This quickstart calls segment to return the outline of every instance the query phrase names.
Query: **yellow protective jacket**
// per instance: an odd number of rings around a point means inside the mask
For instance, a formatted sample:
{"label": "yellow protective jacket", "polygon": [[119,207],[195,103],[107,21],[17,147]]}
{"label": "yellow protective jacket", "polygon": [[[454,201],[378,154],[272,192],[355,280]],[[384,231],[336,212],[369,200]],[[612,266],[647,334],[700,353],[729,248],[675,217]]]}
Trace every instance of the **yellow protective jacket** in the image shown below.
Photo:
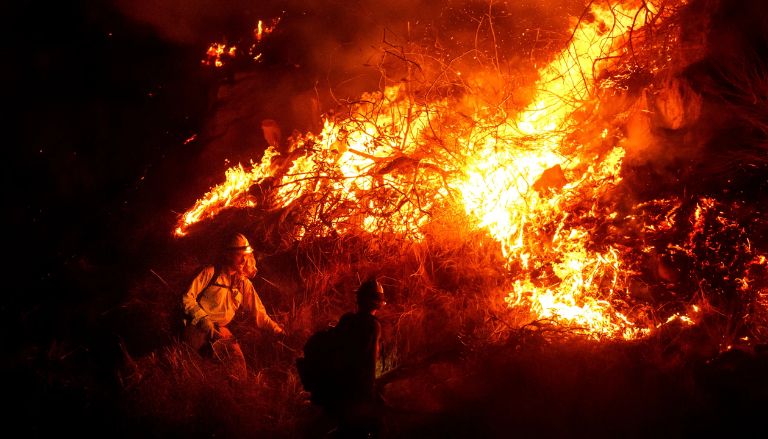
{"label": "yellow protective jacket", "polygon": [[264,307],[250,280],[240,274],[230,274],[223,269],[212,283],[208,284],[215,272],[215,266],[207,266],[195,278],[182,299],[184,312],[191,320],[193,325],[198,323],[201,319],[208,317],[220,326],[225,326],[230,323],[241,306],[254,320],[257,327],[263,329],[269,329],[276,333],[282,332],[282,328],[268,316]]}

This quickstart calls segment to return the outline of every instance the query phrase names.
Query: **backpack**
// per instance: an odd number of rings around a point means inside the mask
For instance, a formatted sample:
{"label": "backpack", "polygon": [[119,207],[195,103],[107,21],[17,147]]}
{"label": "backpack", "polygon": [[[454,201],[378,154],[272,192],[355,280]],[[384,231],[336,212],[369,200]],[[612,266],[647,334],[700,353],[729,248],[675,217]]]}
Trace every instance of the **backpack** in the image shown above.
{"label": "backpack", "polygon": [[350,359],[344,331],[340,325],[323,329],[312,334],[306,342],[303,348],[303,357],[296,358],[296,366],[300,379],[305,390],[310,393],[310,401],[321,405],[327,403],[334,393],[344,386],[345,378],[349,369]]}

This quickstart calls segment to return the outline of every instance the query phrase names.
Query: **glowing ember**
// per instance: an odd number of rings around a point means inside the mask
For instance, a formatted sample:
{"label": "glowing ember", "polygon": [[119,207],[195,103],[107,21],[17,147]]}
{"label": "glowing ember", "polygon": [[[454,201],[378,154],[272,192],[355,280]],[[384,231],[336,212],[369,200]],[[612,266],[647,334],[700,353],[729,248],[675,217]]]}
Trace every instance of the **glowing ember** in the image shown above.
{"label": "glowing ember", "polygon": [[253,31],[254,38],[257,42],[261,42],[265,36],[270,34],[275,31],[280,21],[280,18],[270,19],[270,24],[265,24],[263,20],[258,20],[256,28]]}
{"label": "glowing ember", "polygon": [[247,41],[243,42],[242,46],[248,49],[238,49],[237,45],[231,45],[224,43],[215,42],[210,45],[206,52],[206,56],[202,61],[203,65],[219,68],[223,67],[226,63],[246,54],[253,61],[258,61],[262,56],[260,50],[260,46],[263,42],[266,36],[275,31],[281,18],[271,19],[268,25],[262,20],[258,20],[256,26],[253,30],[252,35]]}
{"label": "glowing ember", "polygon": [[223,66],[225,58],[234,58],[237,52],[236,47],[220,43],[212,43],[209,47],[206,53],[206,58],[201,62],[205,65],[219,68]]}

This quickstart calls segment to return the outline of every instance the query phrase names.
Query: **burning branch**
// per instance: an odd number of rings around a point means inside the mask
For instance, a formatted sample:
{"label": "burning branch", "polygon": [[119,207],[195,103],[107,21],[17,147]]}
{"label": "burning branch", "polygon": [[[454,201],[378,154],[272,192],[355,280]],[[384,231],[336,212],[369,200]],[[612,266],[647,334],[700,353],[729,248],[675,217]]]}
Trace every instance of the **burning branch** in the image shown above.
{"label": "burning branch", "polygon": [[[288,157],[270,148],[249,173],[240,167],[225,184],[214,189],[186,214],[176,233],[183,234],[189,226],[232,205],[256,207],[280,214],[281,227],[291,232],[286,244],[354,236],[377,241],[393,235],[414,243],[428,241],[435,226],[460,212],[470,229],[494,240],[505,260],[502,267],[511,281],[495,293],[510,307],[529,310],[533,319],[551,319],[595,337],[637,338],[649,333],[657,324],[648,314],[634,280],[644,272],[643,264],[665,252],[646,243],[661,242],[679,205],[675,200],[655,206],[662,214],[647,215],[648,206],[623,200],[623,124],[633,97],[627,91],[635,75],[651,75],[659,70],[658,54],[669,54],[668,41],[649,40],[675,14],[680,3],[623,2],[592,2],[578,19],[566,46],[539,73],[534,96],[524,105],[513,105],[509,96],[485,95],[487,77],[501,76],[500,60],[494,45],[493,72],[482,70],[471,76],[453,69],[457,59],[443,60],[419,54],[385,40],[381,68],[387,86],[348,104],[344,115],[328,116],[321,132],[292,138]],[[629,103],[617,111],[602,110],[600,99],[623,93]],[[249,188],[263,186],[268,194],[261,206],[250,205]],[[384,63],[397,63],[407,79],[391,82]],[[654,275],[666,283],[675,277],[657,264]],[[493,35],[493,1],[477,27],[487,20]],[[685,251],[705,251],[688,243]]]}

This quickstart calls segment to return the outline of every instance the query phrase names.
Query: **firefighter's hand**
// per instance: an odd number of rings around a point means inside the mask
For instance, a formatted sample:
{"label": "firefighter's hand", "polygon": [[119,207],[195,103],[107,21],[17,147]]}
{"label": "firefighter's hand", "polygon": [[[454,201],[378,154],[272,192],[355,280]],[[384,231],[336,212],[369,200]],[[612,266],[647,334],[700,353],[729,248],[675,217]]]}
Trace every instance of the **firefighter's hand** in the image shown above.
{"label": "firefighter's hand", "polygon": [[292,351],[296,351],[292,346],[291,340],[290,340],[287,332],[283,330],[278,331],[276,330],[274,334],[274,341],[277,345],[281,345],[291,350]]}
{"label": "firefighter's hand", "polygon": [[218,329],[213,321],[208,317],[204,317],[206,318],[201,319],[198,324],[200,329],[206,333],[208,337],[212,339],[220,335]]}

